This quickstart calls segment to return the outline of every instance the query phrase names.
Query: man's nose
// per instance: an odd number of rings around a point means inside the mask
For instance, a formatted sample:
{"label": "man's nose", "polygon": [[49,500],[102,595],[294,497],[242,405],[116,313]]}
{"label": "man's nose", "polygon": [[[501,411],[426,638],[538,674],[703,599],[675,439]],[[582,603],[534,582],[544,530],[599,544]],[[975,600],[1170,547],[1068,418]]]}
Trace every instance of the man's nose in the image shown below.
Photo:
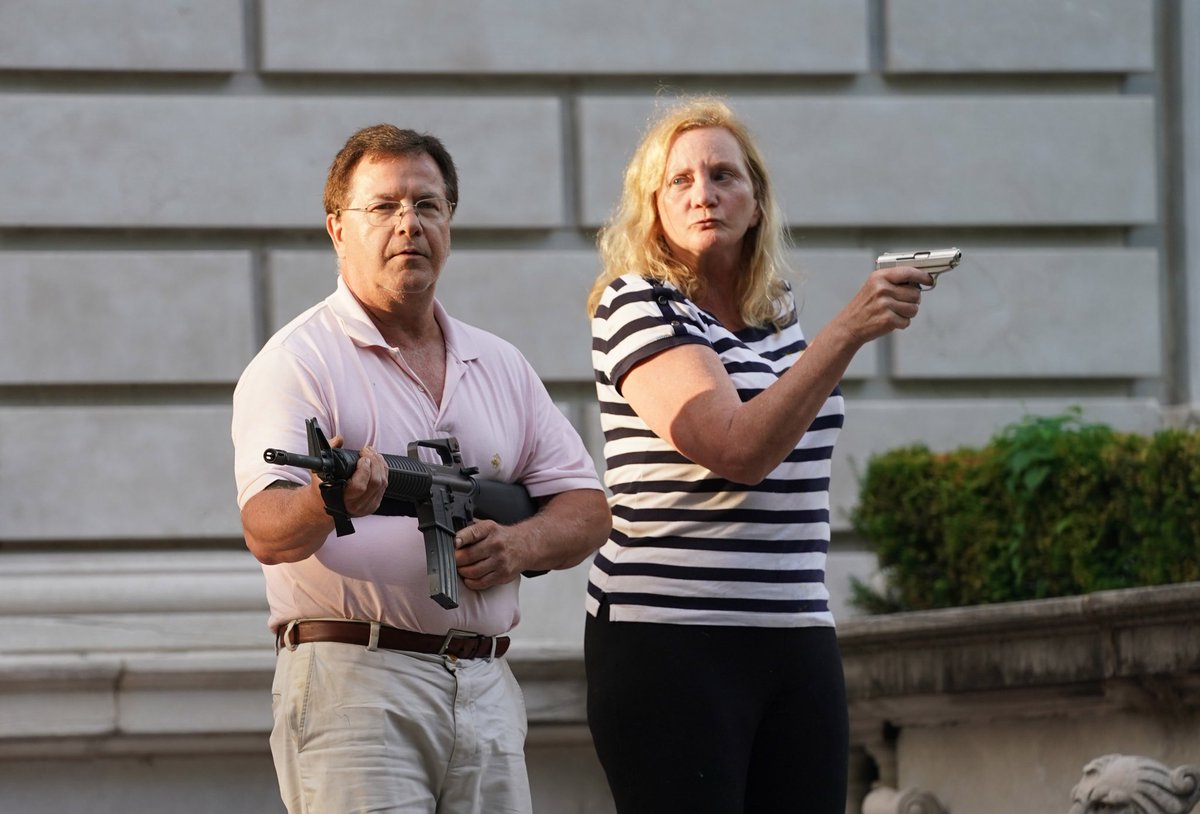
{"label": "man's nose", "polygon": [[422,228],[422,224],[415,208],[410,206],[404,206],[398,218],[394,218],[393,227],[395,230],[412,234],[416,232],[420,232]]}

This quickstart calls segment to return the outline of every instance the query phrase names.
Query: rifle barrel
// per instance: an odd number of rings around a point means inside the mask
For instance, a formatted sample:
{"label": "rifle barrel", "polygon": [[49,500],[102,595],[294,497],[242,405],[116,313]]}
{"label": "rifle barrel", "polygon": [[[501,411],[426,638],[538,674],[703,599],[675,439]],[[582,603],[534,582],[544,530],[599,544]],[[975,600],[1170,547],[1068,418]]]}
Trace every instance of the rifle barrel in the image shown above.
{"label": "rifle barrel", "polygon": [[305,468],[315,472],[319,472],[326,468],[327,462],[319,457],[289,452],[278,449],[268,449],[263,452],[265,462]]}

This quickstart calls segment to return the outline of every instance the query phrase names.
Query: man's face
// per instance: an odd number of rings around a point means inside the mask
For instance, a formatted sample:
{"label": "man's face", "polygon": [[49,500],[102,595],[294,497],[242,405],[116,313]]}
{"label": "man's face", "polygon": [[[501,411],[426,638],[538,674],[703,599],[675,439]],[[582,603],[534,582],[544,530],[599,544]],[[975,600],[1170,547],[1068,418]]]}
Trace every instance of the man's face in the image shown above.
{"label": "man's face", "polygon": [[450,250],[449,220],[440,224],[424,222],[407,205],[428,197],[445,197],[444,179],[436,163],[427,153],[402,156],[366,156],[356,167],[350,179],[346,209],[366,208],[381,202],[401,202],[406,205],[402,217],[382,226],[372,226],[363,211],[344,211],[327,215],[327,227],[340,261],[341,273],[351,291],[369,309],[391,312],[396,306],[432,298],[436,282]]}

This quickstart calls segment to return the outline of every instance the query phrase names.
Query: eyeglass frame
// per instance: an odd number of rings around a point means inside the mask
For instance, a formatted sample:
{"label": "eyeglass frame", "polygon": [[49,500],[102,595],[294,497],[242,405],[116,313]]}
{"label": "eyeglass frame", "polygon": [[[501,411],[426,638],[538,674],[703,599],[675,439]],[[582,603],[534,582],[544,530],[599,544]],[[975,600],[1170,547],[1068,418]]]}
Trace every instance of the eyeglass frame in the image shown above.
{"label": "eyeglass frame", "polygon": [[[342,212],[351,211],[363,212],[367,218],[369,225],[377,227],[384,227],[390,224],[402,220],[405,214],[410,211],[414,213],[418,220],[425,223],[418,205],[426,201],[444,201],[449,207],[445,222],[449,222],[452,217],[457,206],[456,202],[442,196],[428,195],[407,204],[403,201],[395,201],[385,200],[371,204],[367,207],[339,207],[334,211],[339,218]],[[386,204],[394,204],[398,206],[398,211],[379,223],[372,223],[372,218],[378,216],[379,210],[370,208],[380,206]]]}

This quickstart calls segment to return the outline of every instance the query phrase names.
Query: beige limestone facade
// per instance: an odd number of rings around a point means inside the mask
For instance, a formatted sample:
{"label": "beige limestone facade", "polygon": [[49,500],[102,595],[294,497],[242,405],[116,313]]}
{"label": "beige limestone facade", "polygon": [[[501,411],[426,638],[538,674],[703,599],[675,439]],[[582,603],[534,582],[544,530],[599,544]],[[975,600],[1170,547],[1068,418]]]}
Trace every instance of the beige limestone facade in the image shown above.
{"label": "beige limestone facade", "polygon": [[[241,370],[273,330],[332,289],[336,269],[322,222],[321,191],[328,162],[352,129],[384,120],[438,133],[458,160],[463,194],[441,296],[448,310],[519,345],[603,466],[583,301],[598,264],[593,235],[615,203],[622,168],[648,115],[674,93],[724,94],[762,141],[791,231],[802,325],[811,336],[841,307],[883,250],[958,245],[965,261],[928,296],[917,325],[865,348],[844,378],[849,413],[833,472],[834,538],[828,571],[855,701],[855,810],[873,781],[932,792],[956,814],[1066,809],[1085,761],[1111,750],[1146,755],[1172,765],[1196,762],[1195,633],[1176,621],[1129,640],[1145,680],[1106,674],[1131,663],[1088,659],[1120,637],[1080,605],[1011,609],[1024,632],[1010,637],[987,611],[917,619],[860,619],[847,603],[849,577],[870,577],[875,560],[849,524],[860,472],[870,454],[917,441],[941,449],[981,443],[1009,421],[1079,405],[1087,418],[1137,432],[1197,422],[1200,392],[1200,4],[1189,0],[772,0],[704,4],[680,0],[463,0],[449,4],[400,0],[5,0],[0,3],[0,726],[0,812],[239,814],[281,811],[266,743],[272,652],[260,571],[240,540],[229,437],[230,393]],[[511,658],[530,703],[529,759],[538,812],[604,814],[612,809],[584,726],[581,652],[583,567],[528,582]],[[1012,768],[1039,808],[990,808]]]}

